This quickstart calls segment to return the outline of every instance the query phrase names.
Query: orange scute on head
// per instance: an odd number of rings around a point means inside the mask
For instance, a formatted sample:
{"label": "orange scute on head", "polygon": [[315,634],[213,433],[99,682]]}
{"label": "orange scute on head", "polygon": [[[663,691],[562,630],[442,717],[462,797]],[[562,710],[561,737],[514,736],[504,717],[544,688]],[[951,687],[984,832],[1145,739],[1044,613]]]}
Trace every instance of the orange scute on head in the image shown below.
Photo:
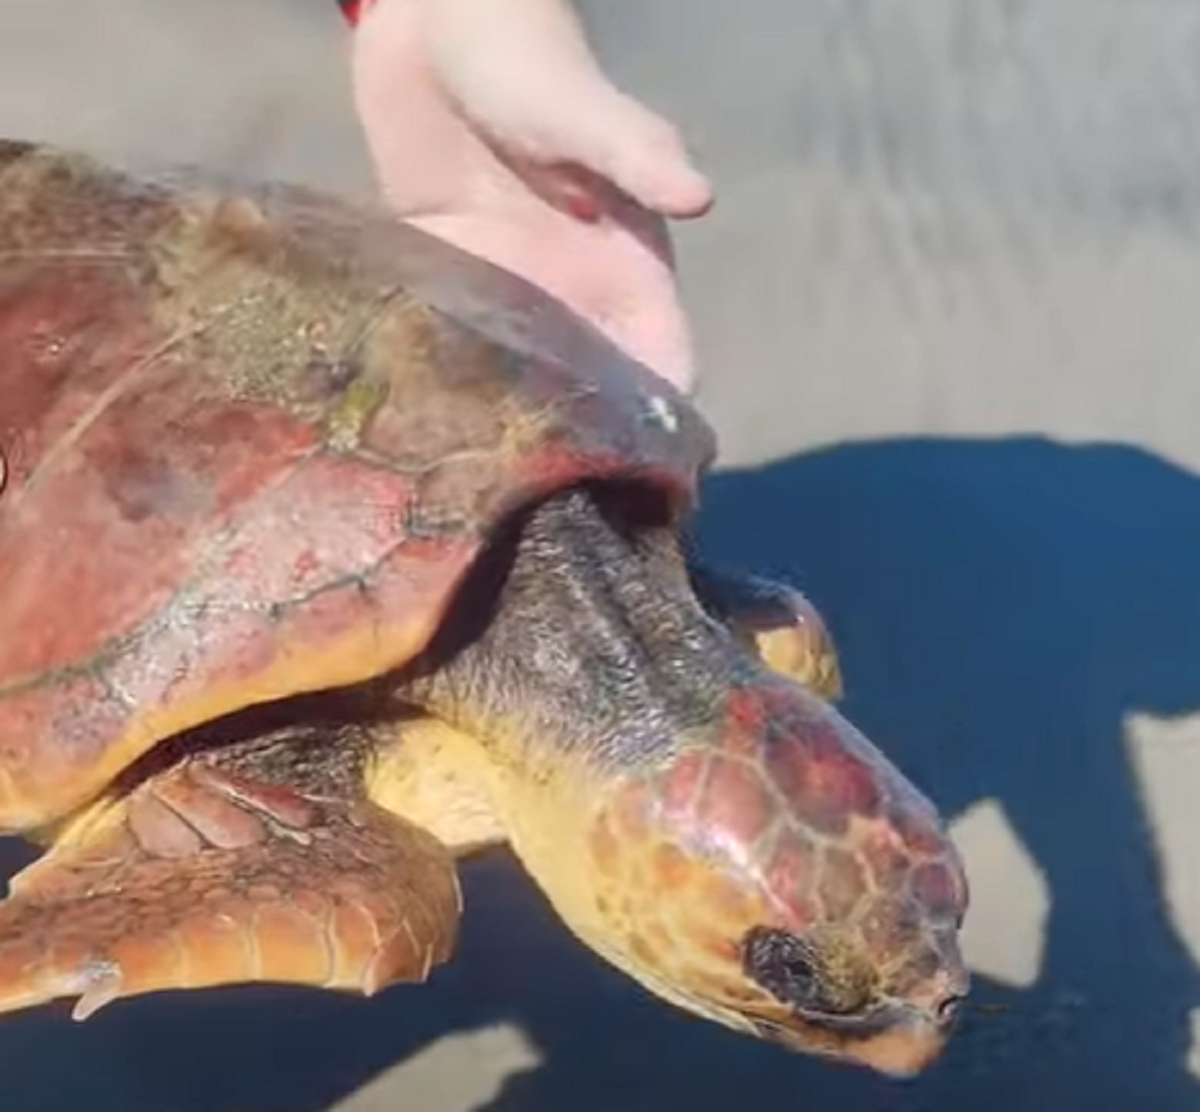
{"label": "orange scute on head", "polygon": [[930,808],[915,806],[910,798],[898,798],[889,809],[887,815],[888,824],[908,853],[914,857],[939,857],[946,853],[946,840],[945,835]]}
{"label": "orange scute on head", "polygon": [[804,930],[812,921],[814,910],[809,903],[808,897],[816,872],[816,847],[802,835],[790,829],[777,840],[771,855],[764,864],[762,870],[763,887],[772,901],[773,911],[783,925],[795,931]]}
{"label": "orange scute on head", "polygon": [[734,691],[731,695],[726,709],[729,729],[722,741],[722,749],[740,756],[758,757],[761,752],[763,734],[768,720],[769,709],[764,701],[745,691]]}
{"label": "orange scute on head", "polygon": [[703,782],[709,771],[710,754],[702,749],[684,753],[671,767],[658,787],[661,808],[666,815],[679,816],[690,815],[697,802]]}
{"label": "orange scute on head", "polygon": [[823,852],[817,890],[826,920],[836,922],[845,921],[851,918],[868,895],[866,870],[856,854],[833,846],[826,848]]}
{"label": "orange scute on head", "polygon": [[695,822],[715,841],[729,841],[738,846],[751,846],[769,830],[775,817],[777,802],[770,795],[762,775],[754,766],[721,757],[713,757],[709,774],[696,810]]}
{"label": "orange scute on head", "polygon": [[654,883],[668,896],[685,888],[692,878],[692,864],[677,846],[665,842],[656,847],[649,859]]}
{"label": "orange scute on head", "polygon": [[777,784],[801,822],[818,833],[833,836],[844,834],[852,815],[870,816],[877,812],[881,802],[878,775],[860,755],[841,745],[834,728],[822,715],[814,715],[799,732],[783,734],[770,747],[766,757],[768,774]]}
{"label": "orange scute on head", "polygon": [[881,822],[873,822],[864,829],[860,841],[860,853],[877,886],[887,890],[894,890],[902,884],[911,866],[910,860],[901,840],[891,827]]}
{"label": "orange scute on head", "polygon": [[955,918],[957,909],[964,899],[958,871],[951,869],[944,861],[933,861],[920,865],[914,873],[911,881],[913,898],[921,905],[927,908],[940,919],[951,920]]}
{"label": "orange scute on head", "polygon": [[624,846],[649,847],[654,832],[655,812],[655,798],[645,785],[635,782],[626,786],[613,802],[609,812],[615,838]]}
{"label": "orange scute on head", "polygon": [[718,867],[712,866],[698,875],[694,891],[698,905],[706,908],[706,916],[714,923],[734,926],[751,921],[764,913],[761,893],[754,888],[742,883],[741,879]]}
{"label": "orange scute on head", "polygon": [[616,873],[620,865],[622,849],[608,816],[604,814],[593,826],[589,837],[590,844],[591,864],[603,877],[610,877]]}
{"label": "orange scute on head", "polygon": [[910,948],[914,934],[920,930],[919,915],[915,907],[905,901],[891,900],[877,902],[862,916],[858,929],[867,951],[881,962],[889,963],[904,955]]}

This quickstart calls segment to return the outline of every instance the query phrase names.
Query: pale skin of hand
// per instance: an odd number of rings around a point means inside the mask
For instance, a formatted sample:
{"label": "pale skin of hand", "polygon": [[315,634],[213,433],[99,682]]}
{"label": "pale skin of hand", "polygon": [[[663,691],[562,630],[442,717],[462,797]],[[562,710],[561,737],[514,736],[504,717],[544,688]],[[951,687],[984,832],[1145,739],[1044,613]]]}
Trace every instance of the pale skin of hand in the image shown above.
{"label": "pale skin of hand", "polygon": [[632,355],[687,392],[694,388],[695,370],[687,323],[679,298],[666,220],[702,217],[714,202],[711,185],[692,163],[674,127],[610,83],[592,54],[578,19],[565,0],[377,0],[363,11],[352,44],[356,105],[381,187],[392,208],[406,220],[516,273],[556,296]]}

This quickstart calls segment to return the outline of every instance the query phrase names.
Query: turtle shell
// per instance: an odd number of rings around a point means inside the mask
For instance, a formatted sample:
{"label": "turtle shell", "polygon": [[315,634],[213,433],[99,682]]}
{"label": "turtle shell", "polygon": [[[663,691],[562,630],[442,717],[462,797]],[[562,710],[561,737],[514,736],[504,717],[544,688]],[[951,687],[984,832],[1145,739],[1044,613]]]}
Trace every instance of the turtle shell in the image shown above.
{"label": "turtle shell", "polygon": [[685,399],[530,285],[386,215],[296,187],[229,188],[184,172],[139,178],[68,151],[0,143],[0,439],[5,485],[0,497],[0,830],[29,830],[77,809],[162,738],[257,703],[364,681],[404,664],[426,645],[463,576],[504,517],[523,503],[586,479],[629,478],[655,484],[685,513],[714,451],[712,432]]}

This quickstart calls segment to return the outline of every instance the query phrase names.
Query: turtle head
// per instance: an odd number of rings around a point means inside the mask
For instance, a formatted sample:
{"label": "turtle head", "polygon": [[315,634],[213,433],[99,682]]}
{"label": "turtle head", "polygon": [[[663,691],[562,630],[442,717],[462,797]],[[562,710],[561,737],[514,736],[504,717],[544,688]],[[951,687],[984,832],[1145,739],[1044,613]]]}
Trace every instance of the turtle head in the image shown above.
{"label": "turtle head", "polygon": [[[568,927],[595,951],[660,996],[696,1014],[763,1038],[900,1075],[915,1073],[938,1056],[969,983],[956,941],[967,898],[963,870],[932,806],[822,695],[837,691],[836,656],[817,614],[777,586],[716,578],[687,565],[674,520],[657,517],[618,491],[574,490],[540,504],[521,522],[490,609],[463,593],[482,629],[434,675],[434,710],[482,740],[496,807],[514,849]],[[771,659],[762,634],[776,627],[796,653]]]}
{"label": "turtle head", "polygon": [[652,991],[694,1013],[790,1048],[857,1063],[891,1076],[912,1076],[936,1060],[953,1027],[970,982],[956,940],[967,905],[965,871],[932,806],[841,714],[807,690],[780,677],[758,675],[752,682],[733,688],[721,719],[684,739],[670,758],[615,785],[592,820],[588,846],[596,886],[592,945]]}

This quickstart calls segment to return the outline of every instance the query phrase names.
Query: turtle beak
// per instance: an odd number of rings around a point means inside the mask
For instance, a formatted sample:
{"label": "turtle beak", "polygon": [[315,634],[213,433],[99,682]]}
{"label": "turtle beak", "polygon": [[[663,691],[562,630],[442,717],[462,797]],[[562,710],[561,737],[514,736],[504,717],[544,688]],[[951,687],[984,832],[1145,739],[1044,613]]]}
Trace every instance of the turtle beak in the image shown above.
{"label": "turtle beak", "polygon": [[900,1001],[888,1002],[863,1017],[821,1017],[799,1016],[786,1022],[755,1020],[753,1025],[761,1037],[791,1050],[856,1064],[897,1080],[912,1079],[932,1065],[940,1056],[957,1025],[966,989],[946,995],[931,1007]]}
{"label": "turtle beak", "polygon": [[843,1044],[843,1051],[847,1057],[886,1076],[899,1080],[914,1078],[933,1064],[941,1055],[952,1032],[954,1021],[946,1023],[922,1009],[897,1004],[895,1013],[877,1034],[868,1036],[859,1041],[848,1041]]}

